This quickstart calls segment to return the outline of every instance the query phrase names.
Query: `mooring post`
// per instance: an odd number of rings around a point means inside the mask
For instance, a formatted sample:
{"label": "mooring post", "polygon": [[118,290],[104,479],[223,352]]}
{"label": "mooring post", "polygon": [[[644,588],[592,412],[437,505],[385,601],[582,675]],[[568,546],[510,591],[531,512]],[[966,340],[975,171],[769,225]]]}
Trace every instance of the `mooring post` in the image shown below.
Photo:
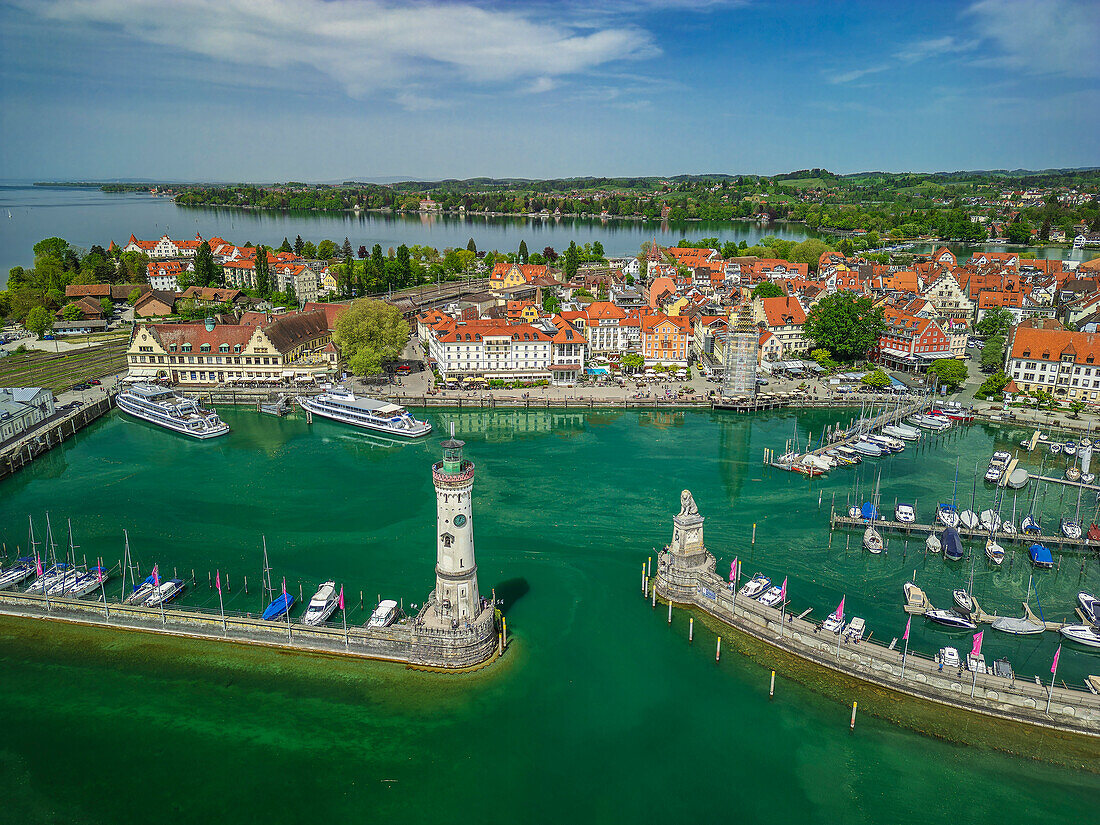
{"label": "mooring post", "polygon": [[771,670],[769,696],[770,698],[774,697],[775,675],[775,670]]}
{"label": "mooring post", "polygon": [[672,602],[669,598],[668,607],[668,623],[671,623],[672,619]]}
{"label": "mooring post", "polygon": [[506,648],[507,644],[507,632],[506,617],[502,616],[502,648]]}
{"label": "mooring post", "polygon": [[647,557],[646,570],[646,575],[648,578],[651,574],[651,566],[652,556]]}
{"label": "mooring post", "polygon": [[693,626],[694,620],[692,616],[689,620],[689,643],[693,642]]}
{"label": "mooring post", "polygon": [[244,576],[244,591],[247,596],[248,594],[248,587],[247,576]]}
{"label": "mooring post", "polygon": [[644,597],[647,588],[646,585],[646,565],[644,562],[641,566],[641,591]]}
{"label": "mooring post", "polygon": [[656,595],[655,590],[656,592],[655,581],[651,589],[651,607],[655,609],[655,601]]}
{"label": "mooring post", "polygon": [[721,651],[721,636],[717,636],[716,655],[716,662],[720,661]]}
{"label": "mooring post", "polygon": [[858,702],[853,700],[851,719],[850,724],[850,730],[854,731],[854,729],[856,718]]}
{"label": "mooring post", "polygon": [[756,527],[756,523],[753,523],[752,530],[752,538],[751,543],[754,547],[755,543]]}

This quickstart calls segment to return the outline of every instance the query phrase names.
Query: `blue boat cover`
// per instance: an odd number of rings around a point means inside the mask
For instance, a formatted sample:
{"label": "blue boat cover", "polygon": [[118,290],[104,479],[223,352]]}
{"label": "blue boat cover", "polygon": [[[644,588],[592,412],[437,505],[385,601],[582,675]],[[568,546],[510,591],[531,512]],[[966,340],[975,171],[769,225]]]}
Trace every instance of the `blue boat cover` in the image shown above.
{"label": "blue boat cover", "polygon": [[155,582],[153,575],[149,575],[142,584],[134,584],[132,592],[136,592],[141,587],[146,584],[153,585]]}
{"label": "blue boat cover", "polygon": [[263,620],[270,620],[278,618],[282,616],[289,611],[296,601],[295,597],[290,594],[282,594],[271,602],[262,615]]}
{"label": "blue boat cover", "polygon": [[1033,563],[1042,564],[1053,564],[1053,559],[1051,551],[1043,545],[1036,543],[1029,548],[1029,553]]}
{"label": "blue boat cover", "polygon": [[957,559],[962,558],[964,554],[961,545],[961,539],[956,529],[952,528],[946,528],[941,536],[941,543],[946,558]]}
{"label": "blue boat cover", "polygon": [[865,520],[873,520],[879,516],[875,509],[873,504],[869,502],[865,502],[861,508],[861,517]]}

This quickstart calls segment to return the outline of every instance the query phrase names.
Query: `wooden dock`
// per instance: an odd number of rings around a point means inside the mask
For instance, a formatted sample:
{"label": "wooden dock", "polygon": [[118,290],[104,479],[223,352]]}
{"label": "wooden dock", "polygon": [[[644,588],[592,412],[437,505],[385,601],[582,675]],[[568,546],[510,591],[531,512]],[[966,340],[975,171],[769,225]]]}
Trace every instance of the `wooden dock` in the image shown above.
{"label": "wooden dock", "polygon": [[[1100,542],[1089,540],[1084,532],[1081,539],[1070,539],[1060,535],[1047,535],[1031,536],[1020,533],[1008,533],[998,530],[993,535],[999,544],[1010,543],[1030,546],[1036,543],[1077,554],[1100,553]],[[879,520],[873,523],[878,531],[888,531],[923,540],[927,538],[928,534],[934,532],[939,536],[946,528],[939,524],[906,523],[890,520]],[[830,515],[831,520],[830,529],[843,528],[863,530],[869,525],[864,519],[841,515],[834,511]],[[989,530],[966,528],[960,525],[957,529],[961,539],[979,540],[983,541],[989,537]]]}
{"label": "wooden dock", "polygon": [[[1043,625],[1046,631],[1058,632],[1064,625],[1072,623],[1068,621],[1056,622],[1046,621],[1036,616],[1025,602],[1023,606],[1024,617],[1031,622]],[[982,610],[976,598],[972,597],[975,609],[971,614],[971,619],[977,624],[991,624],[996,618],[1004,618],[995,613],[989,614]],[[925,594],[924,602],[918,605],[906,604],[904,608],[905,612],[914,615],[922,616],[935,608]],[[1079,610],[1076,610],[1077,617],[1083,622],[1085,619]],[[1020,618],[1013,615],[1011,618]]]}

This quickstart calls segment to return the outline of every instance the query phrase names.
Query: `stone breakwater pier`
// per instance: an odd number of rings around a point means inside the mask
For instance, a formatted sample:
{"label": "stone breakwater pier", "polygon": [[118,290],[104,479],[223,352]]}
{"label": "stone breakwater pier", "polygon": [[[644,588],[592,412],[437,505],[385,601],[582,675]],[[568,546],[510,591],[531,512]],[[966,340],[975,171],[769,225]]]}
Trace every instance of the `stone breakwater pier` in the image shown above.
{"label": "stone breakwater pier", "polygon": [[443,443],[443,460],[431,466],[437,501],[437,543],[436,586],[417,614],[383,627],[345,625],[341,617],[319,626],[307,626],[287,615],[270,621],[248,615],[172,605],[148,606],[109,601],[100,589],[97,600],[38,595],[17,591],[0,591],[0,614],[110,628],[272,647],[287,651],[341,655],[399,662],[416,667],[456,670],[476,667],[503,653],[507,645],[506,623],[492,600],[483,598],[479,590],[473,540],[472,492],[475,464],[463,458],[464,442],[452,438]]}
{"label": "stone breakwater pier", "polygon": [[658,597],[669,603],[670,617],[673,604],[691,607],[751,638],[817,666],[895,693],[1002,720],[1100,739],[1100,696],[1063,686],[948,669],[941,670],[932,659],[867,640],[854,644],[844,643],[840,636],[821,630],[818,624],[782,612],[779,605],[773,608],[731,591],[728,582],[716,573],[716,560],[703,543],[703,520],[689,491],[683,491],[681,512],[674,518],[672,540],[659,554],[655,575],[647,581],[648,595],[654,601]]}

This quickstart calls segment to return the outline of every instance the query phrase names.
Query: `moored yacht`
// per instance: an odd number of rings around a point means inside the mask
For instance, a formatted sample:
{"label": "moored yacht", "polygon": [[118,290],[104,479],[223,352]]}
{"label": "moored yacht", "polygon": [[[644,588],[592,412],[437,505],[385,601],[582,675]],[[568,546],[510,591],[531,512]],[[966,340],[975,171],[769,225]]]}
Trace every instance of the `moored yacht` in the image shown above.
{"label": "moored yacht", "polygon": [[159,587],[155,587],[148,598],[144,603],[145,606],[159,606],[168,602],[175,598],[184,588],[184,584],[182,580],[178,579],[171,579],[160,583]]}
{"label": "moored yacht", "polygon": [[953,610],[935,609],[928,611],[924,614],[926,618],[935,623],[955,629],[972,630],[976,629],[977,625],[967,617],[961,615]]}
{"label": "moored yacht", "polygon": [[990,561],[999,566],[1003,561],[1005,553],[1004,548],[991,537],[986,542],[986,554]]}
{"label": "moored yacht", "polygon": [[914,523],[916,515],[913,506],[908,504],[900,503],[895,507],[895,520],[902,523]]}
{"label": "moored yacht", "polygon": [[863,547],[871,553],[876,554],[882,553],[883,547],[883,540],[881,535],[873,526],[868,526],[865,531],[862,539]]}
{"label": "moored yacht", "polygon": [[770,585],[772,581],[768,577],[758,573],[750,580],[738,591],[739,595],[754,599],[761,595]]}
{"label": "moored yacht", "polygon": [[939,553],[942,548],[941,541],[933,531],[928,536],[926,540],[926,551],[934,553]]}
{"label": "moored yacht", "polygon": [[941,543],[943,548],[945,560],[952,561],[956,561],[962,559],[964,555],[959,534],[956,529],[949,527],[942,532],[941,539]]}
{"label": "moored yacht", "polygon": [[1029,557],[1034,567],[1042,569],[1052,569],[1054,566],[1053,556],[1050,550],[1042,544],[1037,543],[1030,546],[1029,551]]}
{"label": "moored yacht", "polygon": [[1060,628],[1061,635],[1070,640],[1089,647],[1100,648],[1100,626],[1093,624],[1078,624],[1076,625],[1066,625]]}
{"label": "moored yacht", "polygon": [[782,588],[778,586],[773,586],[756,600],[766,606],[773,607],[778,606],[782,598]]}
{"label": "moored yacht", "polygon": [[387,599],[380,602],[373,612],[365,626],[369,628],[384,628],[391,624],[397,617],[398,605],[396,601]]}
{"label": "moored yacht", "polygon": [[959,524],[959,514],[957,508],[954,504],[940,503],[937,507],[937,519],[946,527],[953,528],[957,528]]}
{"label": "moored yacht", "polygon": [[420,437],[432,432],[430,423],[416,419],[402,406],[361,396],[357,396],[343,387],[335,387],[314,396],[299,396],[296,401],[302,408],[313,414],[358,427],[388,434],[410,438]]}
{"label": "moored yacht", "polygon": [[306,611],[301,620],[302,624],[315,626],[323,624],[332,614],[336,609],[339,603],[339,596],[335,588],[335,582],[330,580],[322,584],[310,601]]}
{"label": "moored yacht", "polygon": [[0,591],[18,584],[19,584],[34,574],[36,569],[34,559],[30,557],[20,557],[13,565],[0,569]]}
{"label": "moored yacht", "polygon": [[1078,522],[1067,518],[1062,518],[1060,524],[1061,531],[1066,538],[1073,539],[1079,539],[1081,536],[1081,527]]}
{"label": "moored yacht", "polygon": [[230,428],[213,411],[205,409],[195,400],[187,398],[167,388],[151,384],[136,384],[119,394],[116,401],[118,408],[131,415],[161,427],[199,439],[213,438],[228,433]]}
{"label": "moored yacht", "polygon": [[101,588],[109,576],[108,571],[101,566],[92,568],[78,577],[73,584],[68,594],[71,598],[79,598],[92,593]]}
{"label": "moored yacht", "polygon": [[980,523],[979,515],[971,510],[967,509],[960,514],[960,522],[962,526],[968,529],[976,529]]}
{"label": "moored yacht", "polygon": [[1021,532],[1026,535],[1032,535],[1036,536],[1041,534],[1041,528],[1039,520],[1033,515],[1029,514],[1021,521]]}

